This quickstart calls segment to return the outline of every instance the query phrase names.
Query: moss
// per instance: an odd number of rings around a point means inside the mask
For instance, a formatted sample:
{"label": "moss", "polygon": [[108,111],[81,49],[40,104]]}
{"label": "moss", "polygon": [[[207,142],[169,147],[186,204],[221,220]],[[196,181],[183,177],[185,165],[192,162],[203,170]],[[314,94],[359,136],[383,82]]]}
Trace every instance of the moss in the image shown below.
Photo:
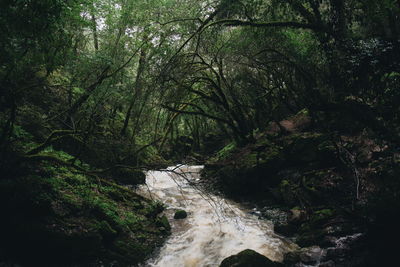
{"label": "moss", "polygon": [[304,188],[305,189],[309,192],[314,193],[318,193],[317,189],[315,188],[316,184],[316,183],[315,179],[309,177],[303,176],[302,179],[302,184]]}
{"label": "moss", "polygon": [[335,214],[334,210],[330,209],[323,209],[315,212],[314,213],[311,218],[311,222],[315,224],[319,224],[324,222],[333,217]]}
{"label": "moss", "polygon": [[258,153],[252,152],[250,153],[249,153],[243,157],[242,158],[240,164],[241,165],[246,168],[253,168],[257,166],[259,161],[259,158],[257,154]]}
{"label": "moss", "polygon": [[[163,239],[167,233],[165,223],[160,227],[156,216],[162,209],[159,204],[148,200],[120,186],[110,183],[98,184],[96,180],[82,174],[77,174],[69,168],[43,162],[32,167],[31,174],[20,177],[4,178],[0,180],[0,207],[4,216],[0,223],[0,250],[4,250],[9,257],[23,258],[25,264],[32,265],[40,262],[48,265],[93,263],[101,259],[104,263],[114,261],[122,263],[136,264],[144,260]],[[125,249],[120,248],[125,243]]]}
{"label": "moss", "polygon": [[289,181],[284,179],[283,181],[282,179],[280,186],[282,187],[286,187],[290,186],[290,185]]}
{"label": "moss", "polygon": [[250,266],[255,267],[273,267],[284,266],[280,263],[271,261],[266,257],[254,251],[254,250],[247,249],[235,255],[233,255],[223,260],[220,266],[221,267],[246,267]]}
{"label": "moss", "polygon": [[165,208],[164,206],[161,202],[157,201],[151,201],[150,204],[145,207],[144,208],[144,214],[148,217],[156,217],[157,214],[161,213],[164,209]]}
{"label": "moss", "polygon": [[177,210],[174,215],[174,219],[183,219],[187,217],[187,212],[183,210]]}
{"label": "moss", "polygon": [[322,142],[317,146],[319,147],[317,147],[319,151],[328,153],[332,153],[336,152],[336,148],[332,142],[331,140],[326,140]]}
{"label": "moss", "polygon": [[235,142],[232,142],[230,143],[218,151],[214,157],[213,157],[208,161],[212,162],[216,162],[219,161],[224,160],[231,156],[231,155],[237,148],[237,146]]}
{"label": "moss", "polygon": [[164,230],[169,231],[171,230],[171,227],[167,218],[164,214],[162,217],[158,218],[156,222],[157,224],[157,226],[162,227]]}

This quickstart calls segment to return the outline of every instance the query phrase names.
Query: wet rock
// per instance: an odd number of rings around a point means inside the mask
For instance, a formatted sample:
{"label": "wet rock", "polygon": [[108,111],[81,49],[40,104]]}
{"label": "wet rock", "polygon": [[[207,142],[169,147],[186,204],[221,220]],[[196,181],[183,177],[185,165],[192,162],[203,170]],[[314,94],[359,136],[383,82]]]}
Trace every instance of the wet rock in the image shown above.
{"label": "wet rock", "polygon": [[174,215],[174,219],[183,219],[187,217],[187,212],[183,210],[177,210]]}
{"label": "wet rock", "polygon": [[348,248],[328,248],[327,250],[327,254],[326,258],[329,259],[334,259],[341,258],[345,257],[349,250]]}
{"label": "wet rock", "polygon": [[314,264],[320,260],[320,258],[324,255],[324,251],[319,247],[317,246],[313,246],[308,248],[303,249],[302,253],[300,254],[300,258],[303,263],[310,264]]}
{"label": "wet rock", "polygon": [[283,266],[283,264],[269,260],[268,258],[252,250],[248,249],[245,250],[237,254],[224,259],[219,267],[274,267],[278,267]]}
{"label": "wet rock", "polygon": [[256,215],[256,216],[261,217],[262,214],[261,211],[257,210],[257,208],[253,208],[250,212],[249,210],[249,214]]}
{"label": "wet rock", "polygon": [[321,262],[319,265],[319,267],[335,267],[335,262],[331,260],[325,262]]}
{"label": "wet rock", "polygon": [[261,210],[261,217],[262,217],[271,221],[275,223],[285,223],[287,220],[287,213],[278,208],[264,207]]}
{"label": "wet rock", "polygon": [[306,212],[305,210],[297,209],[292,209],[289,211],[288,218],[288,222],[291,223],[300,223],[306,220],[307,216],[306,217]]}
{"label": "wet rock", "polygon": [[326,259],[328,260],[332,260],[345,259],[351,256],[353,250],[354,251],[357,247],[357,243],[360,243],[361,239],[363,235],[359,233],[351,235],[347,236],[346,236],[336,239],[334,243],[335,243],[334,246],[328,248],[327,251]]}
{"label": "wet rock", "polygon": [[310,265],[311,264],[316,264],[321,258],[325,256],[325,251],[319,247],[317,246],[311,246],[313,247],[302,248],[298,250],[290,252],[284,255],[284,261],[285,265],[287,265],[291,266],[297,263],[302,263]]}
{"label": "wet rock", "polygon": [[325,229],[328,234],[335,236],[339,236],[351,231],[351,228],[344,226],[346,225],[341,225],[337,224],[339,225],[334,225],[326,227]]}
{"label": "wet rock", "polygon": [[299,251],[292,251],[285,254],[284,257],[283,264],[284,262],[285,266],[291,266],[295,264],[296,263],[300,262],[300,255]]}

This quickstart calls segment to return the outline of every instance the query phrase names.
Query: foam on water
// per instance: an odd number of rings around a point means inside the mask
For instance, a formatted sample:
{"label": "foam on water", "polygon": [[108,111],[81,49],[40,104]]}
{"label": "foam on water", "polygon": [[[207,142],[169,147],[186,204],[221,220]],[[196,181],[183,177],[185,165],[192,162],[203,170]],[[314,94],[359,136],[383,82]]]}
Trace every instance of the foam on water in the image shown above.
{"label": "foam on water", "polygon": [[[171,167],[164,171],[148,171],[146,181],[147,185],[139,188],[140,193],[159,200],[169,205],[165,213],[170,221],[172,228],[172,233],[157,255],[146,263],[146,266],[172,267],[177,266],[193,267],[208,266],[218,266],[223,259],[246,249],[252,249],[275,261],[281,261],[284,253],[292,249],[296,246],[274,234],[272,223],[264,220],[260,220],[254,215],[249,213],[238,205],[213,195],[207,194],[196,188],[195,183],[199,178],[199,172],[203,166],[190,166],[182,165],[178,167]],[[188,212],[188,217],[183,220],[174,220],[173,216],[175,209],[182,209]]]}

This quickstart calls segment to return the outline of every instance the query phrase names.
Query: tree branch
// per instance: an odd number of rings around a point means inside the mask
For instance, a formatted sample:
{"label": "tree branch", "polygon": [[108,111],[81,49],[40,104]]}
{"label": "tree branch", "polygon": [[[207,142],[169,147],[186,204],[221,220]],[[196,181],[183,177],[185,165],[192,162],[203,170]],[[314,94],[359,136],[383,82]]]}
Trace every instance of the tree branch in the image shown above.
{"label": "tree branch", "polygon": [[224,123],[228,125],[233,129],[235,129],[235,131],[237,131],[235,125],[231,122],[225,119],[209,114],[203,112],[195,111],[190,111],[180,110],[170,107],[166,105],[162,105],[162,106],[170,111],[177,112],[177,113],[193,115],[198,115],[206,117],[220,122]]}
{"label": "tree branch", "polygon": [[50,134],[44,142],[35,148],[34,148],[26,153],[26,155],[33,155],[38,153],[43,150],[47,147],[54,141],[56,136],[58,135],[62,135],[55,140],[57,140],[66,136],[72,135],[77,133],[76,131],[72,130],[55,130]]}
{"label": "tree branch", "polygon": [[258,22],[244,21],[232,19],[226,19],[217,21],[211,23],[204,27],[204,29],[217,25],[232,26],[246,26],[263,28],[272,27],[286,27],[290,28],[307,29],[313,30],[319,32],[328,32],[326,31],[328,30],[321,26],[314,24],[304,23],[291,21],[285,22]]}

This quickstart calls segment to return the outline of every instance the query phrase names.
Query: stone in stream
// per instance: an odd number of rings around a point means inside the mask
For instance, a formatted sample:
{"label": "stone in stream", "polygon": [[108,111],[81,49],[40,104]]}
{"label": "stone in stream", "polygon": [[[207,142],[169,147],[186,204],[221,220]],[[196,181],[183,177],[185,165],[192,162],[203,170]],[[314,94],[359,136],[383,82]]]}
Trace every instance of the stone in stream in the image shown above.
{"label": "stone in stream", "polygon": [[283,266],[281,263],[275,262],[260,254],[255,251],[250,249],[247,249],[237,254],[224,259],[221,264],[220,267],[278,267]]}
{"label": "stone in stream", "polygon": [[309,265],[313,265],[320,261],[321,258],[325,257],[326,253],[324,250],[317,246],[310,246],[312,247],[302,248],[296,251],[288,252],[284,257],[284,263],[289,266],[292,266],[299,262]]}
{"label": "stone in stream", "polygon": [[183,210],[178,210],[175,212],[174,219],[185,219],[187,216],[187,212]]}

